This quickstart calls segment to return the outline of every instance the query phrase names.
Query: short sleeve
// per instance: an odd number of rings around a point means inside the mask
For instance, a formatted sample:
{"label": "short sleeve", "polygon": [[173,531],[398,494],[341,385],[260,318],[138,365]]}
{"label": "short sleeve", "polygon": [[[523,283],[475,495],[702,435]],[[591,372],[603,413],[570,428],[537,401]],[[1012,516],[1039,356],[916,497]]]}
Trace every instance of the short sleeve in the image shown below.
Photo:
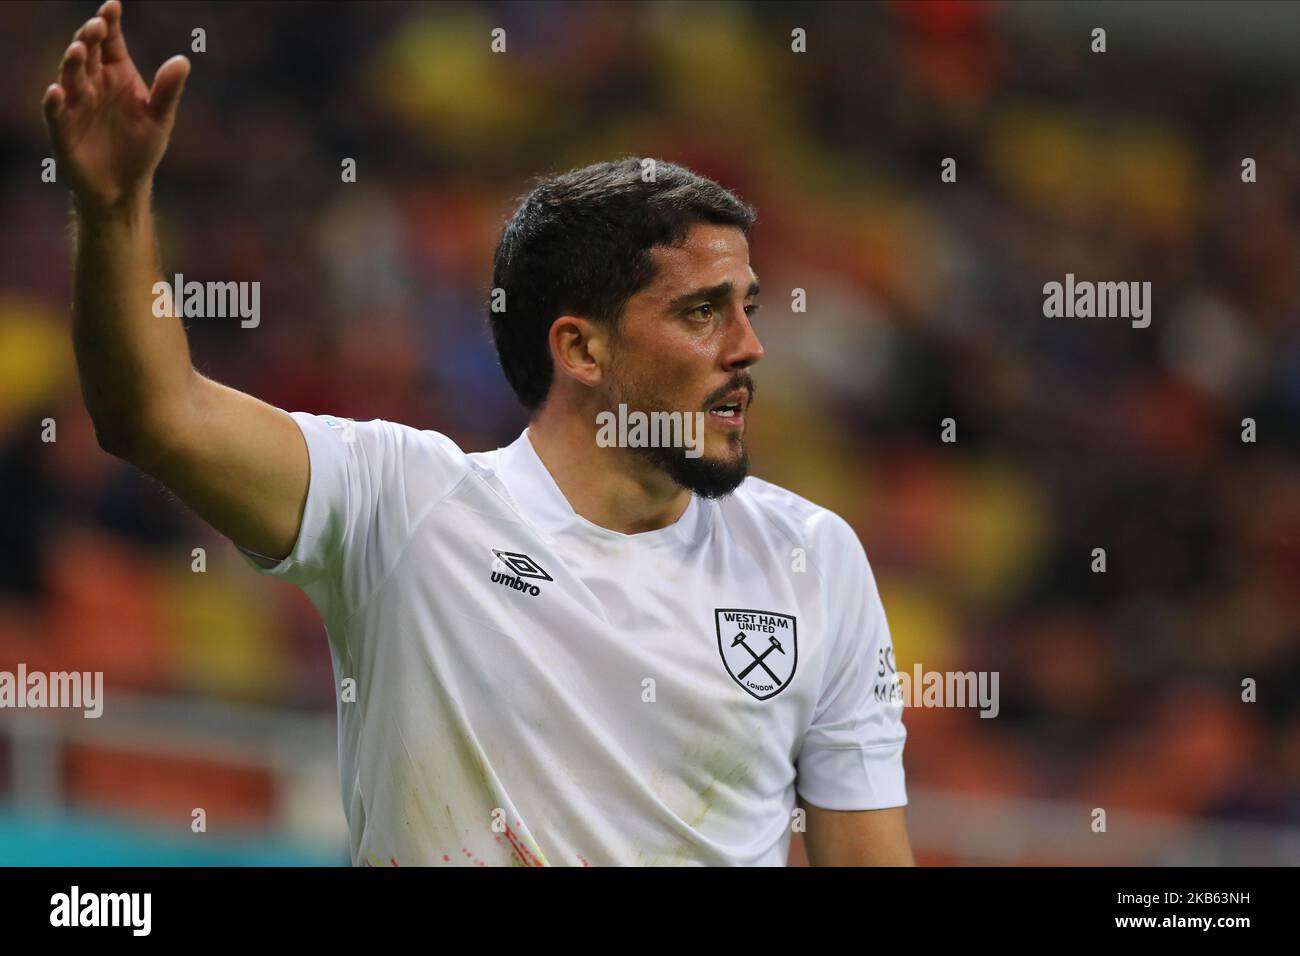
{"label": "short sleeve", "polygon": [[835,558],[825,564],[831,648],[818,702],[797,758],[797,791],[809,804],[830,810],[866,810],[903,806],[907,803],[902,757],[906,733],[902,719],[903,703],[893,691],[893,650],[890,632],[871,568],[856,534],[841,518],[831,515],[830,539],[823,552]]}
{"label": "short sleeve", "polygon": [[359,422],[333,416],[295,412],[290,414],[305,438],[309,457],[309,488],[298,536],[290,554],[278,562],[241,547],[238,551],[257,572],[272,575],[304,589],[324,616],[347,615],[363,604],[391,570],[425,511],[453,487],[468,467],[464,453],[446,436],[379,419]]}

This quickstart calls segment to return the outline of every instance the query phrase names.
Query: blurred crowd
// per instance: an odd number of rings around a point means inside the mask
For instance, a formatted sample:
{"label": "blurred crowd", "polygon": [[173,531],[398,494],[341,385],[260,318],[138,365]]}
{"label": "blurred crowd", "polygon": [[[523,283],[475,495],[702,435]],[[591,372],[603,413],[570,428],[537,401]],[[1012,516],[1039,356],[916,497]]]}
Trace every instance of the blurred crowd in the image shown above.
{"label": "blurred crowd", "polygon": [[[1298,87],[1264,71],[1149,46],[1112,30],[1109,53],[1092,54],[1086,29],[1012,29],[1014,8],[996,4],[164,4],[126,3],[127,44],[147,77],[171,53],[188,52],[195,66],[155,189],[164,275],[262,282],[261,325],[191,319],[190,346],[200,371],[281,407],[439,429],[471,452],[510,442],[526,422],[499,370],[484,318],[496,236],[532,177],[626,154],[670,159],[717,179],[759,209],[750,258],[762,282],[760,393],[750,422],[753,471],[844,515],[859,532],[878,579],[902,669],[999,671],[1001,714],[991,721],[970,710],[909,708],[908,785],[996,797],[1040,797],[1209,819],[1300,825],[1300,176]],[[0,173],[0,668],[104,670],[108,687],[333,712],[333,686],[321,623],[294,588],[257,576],[160,486],[98,449],[79,395],[69,340],[70,251],[66,188],[39,178],[47,143],[38,104],[69,38],[92,4],[5,4]],[[1152,282],[1153,323],[1043,317],[1043,284],[1078,279]],[[132,799],[90,768],[78,774],[85,801]],[[505,28],[506,53],[489,50],[492,28]],[[807,31],[807,53],[791,52],[793,28]],[[957,182],[940,181],[943,159],[956,159]],[[790,310],[793,289],[807,290],[807,312]],[[1257,182],[1242,182],[1243,158],[1256,160]],[[189,52],[194,29],[205,30],[206,52]],[[193,574],[194,548],[205,549],[207,573]],[[341,181],[345,158],[356,159],[357,182]],[[943,419],[954,419],[956,441],[940,441]]]}

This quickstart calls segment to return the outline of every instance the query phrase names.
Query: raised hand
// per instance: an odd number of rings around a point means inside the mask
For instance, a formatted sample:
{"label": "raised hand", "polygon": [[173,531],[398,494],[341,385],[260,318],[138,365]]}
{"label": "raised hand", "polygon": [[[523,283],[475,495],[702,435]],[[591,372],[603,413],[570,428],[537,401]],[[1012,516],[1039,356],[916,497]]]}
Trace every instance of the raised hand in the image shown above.
{"label": "raised hand", "polygon": [[147,87],[129,55],[122,30],[122,12],[119,0],[109,0],[76,33],[62,60],[59,81],[48,86],[42,102],[60,174],[64,174],[84,211],[113,210],[147,194],[150,180],[165,151],[191,63],[182,54],[170,58],[158,69],[151,88]]}

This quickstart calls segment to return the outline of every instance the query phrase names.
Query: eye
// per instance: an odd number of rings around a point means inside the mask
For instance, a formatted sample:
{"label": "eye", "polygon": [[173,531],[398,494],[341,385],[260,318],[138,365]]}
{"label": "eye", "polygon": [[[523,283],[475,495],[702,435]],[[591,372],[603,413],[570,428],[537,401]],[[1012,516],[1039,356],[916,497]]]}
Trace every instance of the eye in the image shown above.
{"label": "eye", "polygon": [[[693,317],[697,316],[704,321],[709,321],[715,317],[714,310],[714,305],[711,303],[702,303],[702,304],[687,312],[687,317]],[[752,303],[744,307],[746,315],[752,318],[757,313],[761,307],[759,303]]]}

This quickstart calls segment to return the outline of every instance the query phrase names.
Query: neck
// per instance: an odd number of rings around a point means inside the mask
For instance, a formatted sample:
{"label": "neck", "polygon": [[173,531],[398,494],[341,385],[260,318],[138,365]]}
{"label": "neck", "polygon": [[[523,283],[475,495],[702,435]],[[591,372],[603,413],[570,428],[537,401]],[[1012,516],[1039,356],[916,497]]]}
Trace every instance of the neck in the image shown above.
{"label": "neck", "polygon": [[544,408],[530,423],[528,436],[536,453],[575,512],[596,525],[624,534],[634,534],[661,529],[677,521],[689,505],[691,493],[638,457],[632,449],[599,447],[596,442],[595,412],[586,418],[578,414],[564,414]]}

